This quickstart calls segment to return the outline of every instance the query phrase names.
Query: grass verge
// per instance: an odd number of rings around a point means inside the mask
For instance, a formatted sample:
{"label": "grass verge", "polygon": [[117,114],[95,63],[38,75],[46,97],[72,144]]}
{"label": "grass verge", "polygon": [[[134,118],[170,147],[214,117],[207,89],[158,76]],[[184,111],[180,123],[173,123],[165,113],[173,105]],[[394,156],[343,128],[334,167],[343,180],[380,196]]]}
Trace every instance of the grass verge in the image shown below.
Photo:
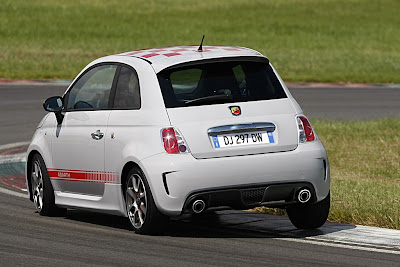
{"label": "grass verge", "polygon": [[400,42],[400,17],[397,12],[400,8],[400,1],[394,0],[283,0],[267,1],[261,0],[245,1],[239,0],[219,1],[207,0],[197,1],[171,0],[129,0],[125,1],[109,0],[77,0],[65,1],[37,0],[2,0],[0,7],[0,78],[47,79],[71,79],[89,62],[100,56],[142,48],[189,44],[199,44],[202,35],[206,33],[205,44],[234,45],[249,47],[257,50],[267,55],[286,81],[354,82],[371,83],[400,83],[400,54],[397,47]]}
{"label": "grass verge", "polygon": [[[396,229],[400,229],[400,118],[373,121],[345,122],[313,121],[313,125],[318,135],[323,142],[328,153],[331,167],[331,193],[332,201],[330,214],[328,220],[338,222],[373,226]],[[279,214],[285,214],[281,210],[258,208],[255,211]]]}

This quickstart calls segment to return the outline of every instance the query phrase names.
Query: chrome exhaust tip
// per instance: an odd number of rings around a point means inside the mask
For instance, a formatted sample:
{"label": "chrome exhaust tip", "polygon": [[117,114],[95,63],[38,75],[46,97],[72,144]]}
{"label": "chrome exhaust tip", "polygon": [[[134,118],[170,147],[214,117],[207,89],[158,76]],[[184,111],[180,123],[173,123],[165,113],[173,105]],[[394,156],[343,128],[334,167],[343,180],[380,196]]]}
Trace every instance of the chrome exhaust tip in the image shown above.
{"label": "chrome exhaust tip", "polygon": [[195,200],[192,205],[192,211],[197,214],[202,212],[203,210],[204,212],[205,206],[205,202],[203,200],[199,199],[197,200]]}
{"label": "chrome exhaust tip", "polygon": [[311,193],[309,189],[303,188],[305,189],[300,190],[297,196],[298,201],[303,204],[308,202],[311,198]]}

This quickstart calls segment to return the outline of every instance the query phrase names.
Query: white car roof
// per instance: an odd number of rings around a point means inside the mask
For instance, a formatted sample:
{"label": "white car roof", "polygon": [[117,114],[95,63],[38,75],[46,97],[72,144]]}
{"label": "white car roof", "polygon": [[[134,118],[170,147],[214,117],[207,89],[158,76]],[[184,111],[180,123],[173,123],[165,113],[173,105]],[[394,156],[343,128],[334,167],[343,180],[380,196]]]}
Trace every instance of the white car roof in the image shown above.
{"label": "white car roof", "polygon": [[156,73],[171,66],[187,62],[196,61],[207,59],[231,57],[260,57],[268,60],[267,58],[257,51],[248,48],[229,46],[224,46],[204,45],[202,51],[198,51],[199,46],[193,45],[188,46],[176,46],[156,48],[144,49],[117,54],[116,56],[125,56],[141,58],[149,62],[152,66]]}

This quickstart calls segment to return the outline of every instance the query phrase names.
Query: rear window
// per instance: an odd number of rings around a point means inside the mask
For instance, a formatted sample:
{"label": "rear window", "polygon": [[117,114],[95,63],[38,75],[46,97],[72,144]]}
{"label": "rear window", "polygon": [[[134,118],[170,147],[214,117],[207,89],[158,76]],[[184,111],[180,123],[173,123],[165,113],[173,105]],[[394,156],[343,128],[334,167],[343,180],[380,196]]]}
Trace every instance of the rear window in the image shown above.
{"label": "rear window", "polygon": [[167,108],[190,106],[207,105],[228,103],[278,99],[287,97],[279,81],[268,63],[248,61],[231,61],[229,62],[220,62],[192,65],[179,68],[168,69],[164,70],[158,74],[158,78],[165,104]]}

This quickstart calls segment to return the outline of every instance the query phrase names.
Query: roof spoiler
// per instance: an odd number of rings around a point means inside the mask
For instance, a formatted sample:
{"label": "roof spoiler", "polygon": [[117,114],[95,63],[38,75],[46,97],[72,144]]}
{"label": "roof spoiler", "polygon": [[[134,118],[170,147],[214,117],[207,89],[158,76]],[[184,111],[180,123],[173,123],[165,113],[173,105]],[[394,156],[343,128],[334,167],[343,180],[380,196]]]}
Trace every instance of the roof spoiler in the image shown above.
{"label": "roof spoiler", "polygon": [[163,71],[167,69],[169,70],[189,66],[195,65],[199,63],[203,64],[212,63],[225,62],[240,61],[244,61],[259,62],[269,64],[269,60],[267,57],[263,56],[234,56],[232,57],[222,57],[207,59],[196,59],[192,61],[188,61],[183,63],[179,63],[175,65],[169,66],[163,69],[158,71],[159,72]]}

